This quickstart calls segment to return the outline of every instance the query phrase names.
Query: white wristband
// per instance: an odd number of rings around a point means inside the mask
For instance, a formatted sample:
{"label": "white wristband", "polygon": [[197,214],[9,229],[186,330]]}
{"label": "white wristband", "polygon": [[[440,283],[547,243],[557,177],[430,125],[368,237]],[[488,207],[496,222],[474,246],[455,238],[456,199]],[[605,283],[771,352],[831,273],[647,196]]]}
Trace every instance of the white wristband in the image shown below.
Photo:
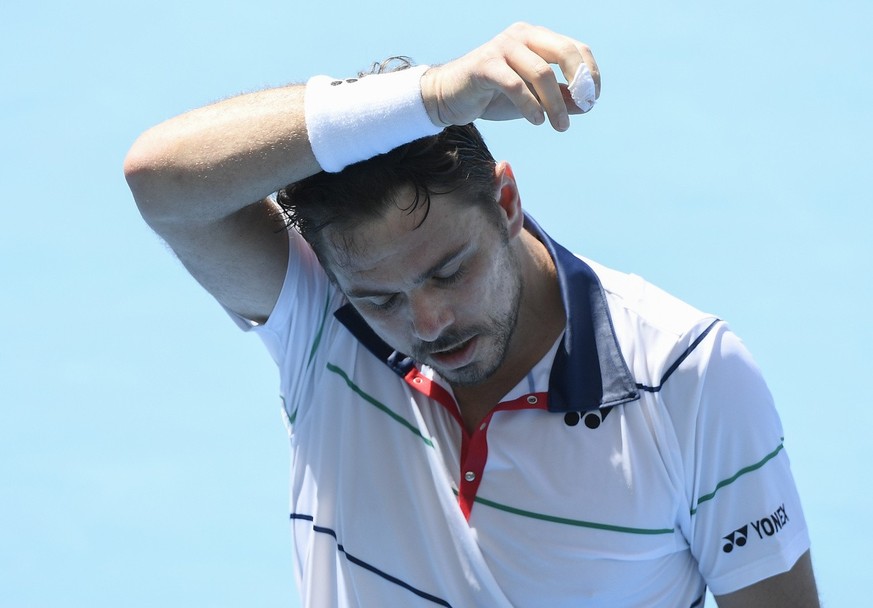
{"label": "white wristband", "polygon": [[420,79],[429,66],[424,65],[384,74],[369,75],[359,79],[338,80],[327,76],[315,76],[308,81],[305,92],[305,118],[309,141],[318,163],[326,172],[338,172],[348,165],[367,159],[419,138],[439,133],[443,128],[433,124],[428,115],[421,96]]}
{"label": "white wristband", "polygon": [[595,84],[590,71],[586,64],[582,62],[577,71],[573,79],[568,86],[572,98],[574,102],[584,113],[589,111],[595,103]]}

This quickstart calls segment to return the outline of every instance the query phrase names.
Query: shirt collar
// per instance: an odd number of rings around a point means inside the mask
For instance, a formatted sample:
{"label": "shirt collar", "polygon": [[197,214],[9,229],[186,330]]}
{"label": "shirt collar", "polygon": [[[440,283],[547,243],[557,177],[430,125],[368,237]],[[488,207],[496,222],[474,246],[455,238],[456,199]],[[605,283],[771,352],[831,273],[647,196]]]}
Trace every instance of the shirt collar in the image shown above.
{"label": "shirt collar", "polygon": [[[565,334],[555,356],[550,375],[548,409],[554,412],[586,411],[614,406],[639,399],[639,393],[619,347],[603,289],[598,278],[590,266],[553,240],[529,215],[525,214],[525,228],[545,245],[556,265],[567,321]],[[367,349],[399,375],[404,377],[416,364],[410,357],[391,348],[370,328],[350,303],[346,303],[333,314]]]}

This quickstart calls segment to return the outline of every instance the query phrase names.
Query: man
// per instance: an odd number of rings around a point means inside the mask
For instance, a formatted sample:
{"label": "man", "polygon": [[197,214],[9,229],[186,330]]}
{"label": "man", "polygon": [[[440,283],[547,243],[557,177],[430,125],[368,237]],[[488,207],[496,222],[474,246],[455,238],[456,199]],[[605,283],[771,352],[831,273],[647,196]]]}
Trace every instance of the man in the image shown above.
{"label": "man", "polygon": [[[721,606],[817,606],[808,536],[770,396],[746,350],[724,323],[684,304],[640,280],[571,255],[523,213],[512,168],[492,158],[471,121],[522,117],[564,132],[571,114],[589,109],[599,91],[599,71],[587,46],[545,29],[518,23],[470,54],[442,66],[412,68],[342,81],[316,76],[309,83],[244,95],[179,116],[145,133],[131,149],[124,169],[144,219],[165,239],[195,278],[246,328],[259,332],[278,364],[292,447],[292,521],[300,588],[307,606],[701,606],[707,584]],[[571,86],[559,84],[549,64],[557,64]],[[754,429],[741,423],[753,415]]]}

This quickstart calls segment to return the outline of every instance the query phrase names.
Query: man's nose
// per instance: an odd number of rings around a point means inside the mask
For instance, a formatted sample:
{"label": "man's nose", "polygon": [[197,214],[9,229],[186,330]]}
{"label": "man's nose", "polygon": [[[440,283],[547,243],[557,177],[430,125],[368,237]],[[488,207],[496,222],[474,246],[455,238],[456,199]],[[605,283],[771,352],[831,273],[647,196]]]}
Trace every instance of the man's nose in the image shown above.
{"label": "man's nose", "polygon": [[449,304],[446,300],[447,296],[443,294],[438,294],[431,290],[427,290],[410,297],[410,311],[414,336],[423,342],[431,342],[437,339],[455,320]]}

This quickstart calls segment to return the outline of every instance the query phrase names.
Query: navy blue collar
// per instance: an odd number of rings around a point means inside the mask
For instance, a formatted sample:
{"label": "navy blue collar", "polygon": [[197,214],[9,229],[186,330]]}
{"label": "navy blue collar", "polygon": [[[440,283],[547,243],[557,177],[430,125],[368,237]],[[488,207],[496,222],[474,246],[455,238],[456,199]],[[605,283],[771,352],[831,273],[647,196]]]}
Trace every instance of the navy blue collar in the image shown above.
{"label": "navy blue collar", "polygon": [[[525,228],[545,245],[556,265],[564,306],[567,313],[566,331],[556,354],[550,375],[548,409],[554,412],[586,411],[613,406],[638,399],[639,392],[619,348],[603,289],[597,276],[589,266],[548,236],[532,218],[525,214]],[[349,302],[333,314],[363,345],[399,375],[404,377],[416,363],[409,357],[392,349],[370,328]]]}

